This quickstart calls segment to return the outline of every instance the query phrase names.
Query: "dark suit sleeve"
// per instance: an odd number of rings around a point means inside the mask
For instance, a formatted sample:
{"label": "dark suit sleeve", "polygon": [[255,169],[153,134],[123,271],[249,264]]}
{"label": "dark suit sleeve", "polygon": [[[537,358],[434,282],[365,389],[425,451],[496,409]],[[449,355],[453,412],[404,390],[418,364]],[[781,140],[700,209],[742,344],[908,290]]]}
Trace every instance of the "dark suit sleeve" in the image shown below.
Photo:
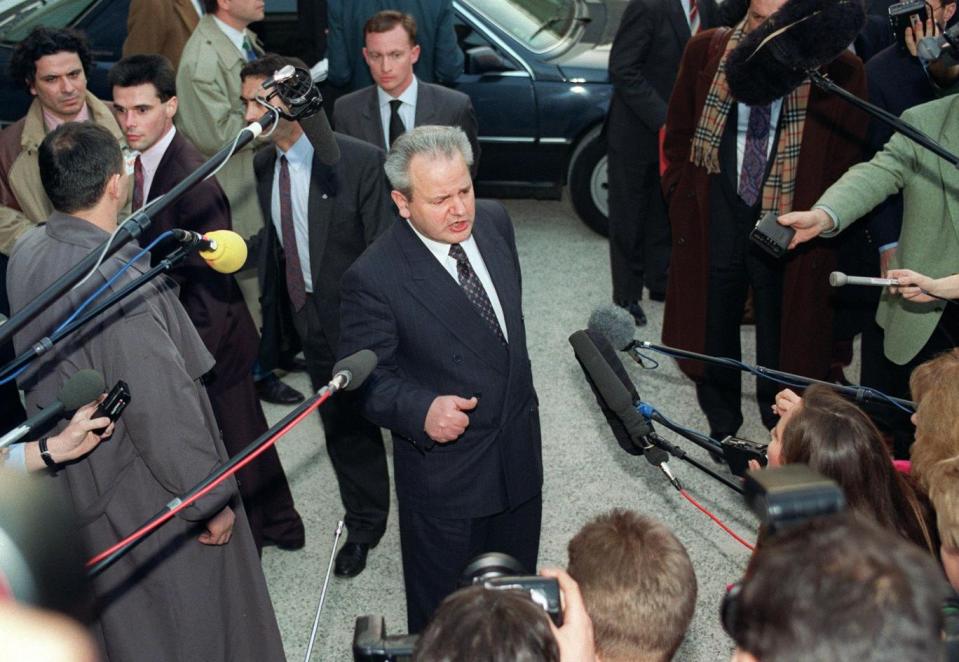
{"label": "dark suit sleeve", "polygon": [[359,204],[359,211],[365,240],[367,247],[387,229],[396,218],[383,167],[385,159],[385,154],[384,150],[375,149],[375,154],[367,160],[367,166],[360,177]]}
{"label": "dark suit sleeve", "polygon": [[341,329],[339,354],[342,358],[362,349],[371,349],[378,356],[378,365],[362,388],[363,412],[368,420],[412,441],[417,447],[428,448],[434,444],[424,431],[426,416],[430,406],[438,394],[405,378],[396,360],[399,342],[397,324],[387,294],[375,286],[374,281],[355,267],[345,273],[341,283]]}
{"label": "dark suit sleeve", "polygon": [[328,66],[328,81],[334,86],[343,87],[349,84],[352,79],[352,64],[355,54],[347,53],[347,40],[344,34],[344,28],[349,29],[344,23],[343,8],[341,0],[328,0],[327,4],[328,20],[327,48]]}
{"label": "dark suit sleeve", "polygon": [[453,24],[452,2],[444,2],[442,12],[438,20],[436,36],[434,46],[434,76],[436,81],[442,83],[453,83],[464,72],[464,55],[459,46]]}
{"label": "dark suit sleeve", "polygon": [[655,10],[656,0],[633,0],[625,11],[610,52],[609,71],[615,94],[638,116],[649,131],[656,133],[666,120],[667,101],[660,96],[644,76],[643,69],[648,59],[657,55],[651,52],[651,46],[658,30],[662,29],[662,11]]}
{"label": "dark suit sleeve", "polygon": [[[877,247],[881,247],[898,241],[901,229],[903,209],[902,193],[897,193],[879,204],[867,217],[867,227]],[[891,106],[891,102],[886,92],[887,78],[879,67],[867,63],[866,68],[870,103],[888,110]],[[870,158],[880,151],[893,133],[893,129],[884,122],[871,118],[867,135],[867,151],[866,158]]]}

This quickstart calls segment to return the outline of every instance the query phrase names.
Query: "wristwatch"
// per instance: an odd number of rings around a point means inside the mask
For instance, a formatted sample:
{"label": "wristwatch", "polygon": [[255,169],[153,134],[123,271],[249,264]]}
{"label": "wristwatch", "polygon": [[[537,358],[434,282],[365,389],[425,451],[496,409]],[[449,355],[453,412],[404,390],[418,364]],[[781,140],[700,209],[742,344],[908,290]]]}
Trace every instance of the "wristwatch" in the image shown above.
{"label": "wristwatch", "polygon": [[53,459],[51,454],[47,446],[48,437],[45,436],[40,439],[38,444],[41,458],[46,466],[52,470],[56,469],[58,465]]}

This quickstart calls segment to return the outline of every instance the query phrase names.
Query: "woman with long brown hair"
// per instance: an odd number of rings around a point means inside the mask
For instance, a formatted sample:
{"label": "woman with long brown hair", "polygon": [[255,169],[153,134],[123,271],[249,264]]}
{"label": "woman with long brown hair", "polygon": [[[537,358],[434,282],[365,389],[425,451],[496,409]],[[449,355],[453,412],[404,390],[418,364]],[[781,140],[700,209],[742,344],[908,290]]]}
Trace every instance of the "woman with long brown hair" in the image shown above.
{"label": "woman with long brown hair", "polygon": [[891,455],[878,429],[862,410],[826,386],[814,385],[807,389],[801,399],[789,389],[778,394],[776,408],[782,419],[774,430],[767,454],[770,466],[803,463],[838,483],[844,492],[848,509],[872,520],[920,546],[935,556],[938,550],[929,509],[907,478],[894,468]]}
{"label": "woman with long brown hair", "polygon": [[918,409],[912,419],[916,428],[915,441],[911,450],[911,474],[928,495],[936,510],[938,531],[941,542],[940,555],[951,584],[959,591],[959,349],[953,349],[922,364],[914,370],[910,378],[910,390]]}

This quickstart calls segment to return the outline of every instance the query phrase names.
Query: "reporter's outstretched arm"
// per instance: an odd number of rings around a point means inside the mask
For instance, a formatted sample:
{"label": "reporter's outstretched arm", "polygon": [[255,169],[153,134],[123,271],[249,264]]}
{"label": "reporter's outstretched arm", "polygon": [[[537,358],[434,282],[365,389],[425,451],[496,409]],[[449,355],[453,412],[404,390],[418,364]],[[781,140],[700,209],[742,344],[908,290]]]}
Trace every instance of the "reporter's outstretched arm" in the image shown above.
{"label": "reporter's outstretched arm", "polygon": [[778,221],[781,225],[793,228],[796,233],[789,245],[790,251],[800,244],[815,238],[821,234],[834,228],[835,224],[833,219],[824,209],[815,208],[809,211],[801,212],[790,212],[779,217]]}
{"label": "reporter's outstretched arm", "polygon": [[919,303],[931,302],[937,298],[955,299],[959,298],[959,274],[944,277],[936,279],[908,269],[893,269],[888,272],[888,277],[899,280],[899,286],[891,288],[892,292],[900,295],[904,298]]}
{"label": "reporter's outstretched arm", "polygon": [[[103,396],[98,400],[85,405],[77,410],[64,430],[58,434],[48,438],[47,445],[51,459],[58,465],[80,458],[95,449],[101,441],[111,436],[114,427],[108,417],[91,418]],[[26,442],[24,450],[25,467],[29,471],[38,471],[47,467],[41,456],[38,440]],[[103,434],[97,435],[93,431],[102,428],[106,428]]]}

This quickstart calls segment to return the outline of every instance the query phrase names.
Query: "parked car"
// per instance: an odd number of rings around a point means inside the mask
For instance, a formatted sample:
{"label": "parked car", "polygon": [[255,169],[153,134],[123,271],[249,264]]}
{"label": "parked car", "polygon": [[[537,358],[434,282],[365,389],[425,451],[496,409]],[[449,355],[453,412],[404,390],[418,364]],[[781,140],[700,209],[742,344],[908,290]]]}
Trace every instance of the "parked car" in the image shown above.
{"label": "parked car", "polygon": [[[565,185],[576,213],[590,227],[605,235],[607,228],[606,147],[602,127],[612,90],[607,71],[609,48],[627,0],[453,0],[458,41],[465,54],[465,72],[453,86],[469,95],[478,115],[482,155],[476,186],[481,196],[559,198]],[[120,58],[130,0],[0,0],[0,124],[10,123],[23,115],[30,101],[21,84],[9,79],[8,64],[12,47],[37,25],[73,26],[87,33],[95,58],[88,88],[101,98],[109,98],[105,73]],[[256,27],[269,50],[291,54],[286,47],[296,19],[291,0],[267,0],[267,19]]]}

